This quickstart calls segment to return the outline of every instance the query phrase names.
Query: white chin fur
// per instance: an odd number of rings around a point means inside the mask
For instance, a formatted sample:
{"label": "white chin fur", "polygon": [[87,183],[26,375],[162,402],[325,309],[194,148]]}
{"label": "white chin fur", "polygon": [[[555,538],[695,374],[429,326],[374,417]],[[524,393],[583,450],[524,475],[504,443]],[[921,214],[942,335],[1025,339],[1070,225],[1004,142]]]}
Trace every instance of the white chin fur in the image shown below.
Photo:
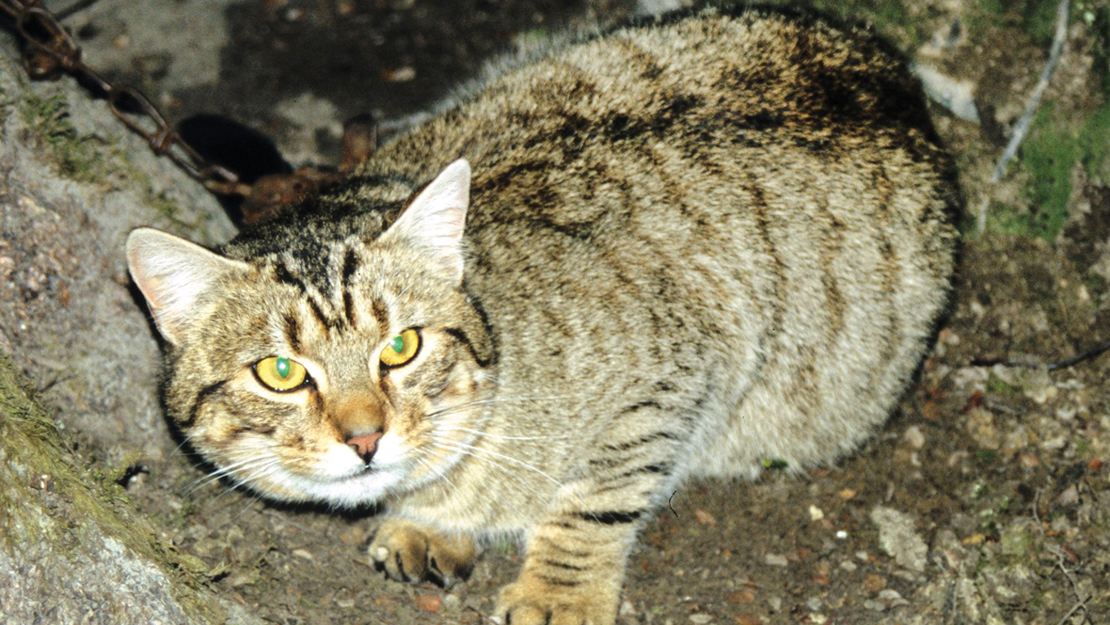
{"label": "white chin fur", "polygon": [[345,479],[323,481],[290,474],[275,477],[282,487],[301,494],[303,500],[316,501],[340,507],[352,507],[379,502],[390,492],[395,490],[401,481],[401,477],[387,470],[379,468],[372,469]]}
{"label": "white chin fur", "polygon": [[395,440],[387,440],[388,435],[380,439],[378,450],[368,471],[361,459],[347,446],[336,442],[319,458],[311,475],[295,474],[281,467],[259,482],[247,481],[246,485],[274,498],[289,501],[315,501],[339,507],[354,507],[379,502],[391,492],[395,492],[405,478]]}

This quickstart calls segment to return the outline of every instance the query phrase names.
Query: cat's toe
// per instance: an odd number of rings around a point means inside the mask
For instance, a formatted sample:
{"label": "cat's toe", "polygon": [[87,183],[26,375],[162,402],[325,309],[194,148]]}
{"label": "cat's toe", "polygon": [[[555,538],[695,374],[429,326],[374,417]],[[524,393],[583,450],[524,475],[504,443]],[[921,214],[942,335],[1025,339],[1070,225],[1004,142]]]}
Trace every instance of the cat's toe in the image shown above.
{"label": "cat's toe", "polygon": [[429,536],[426,566],[428,579],[446,589],[457,582],[469,579],[473,569],[474,562],[478,554],[478,550],[474,541],[466,537],[451,538],[433,535]]}
{"label": "cat's toe", "polygon": [[399,581],[421,581],[425,575],[426,543],[418,532],[407,531],[403,528],[391,528],[387,521],[379,530],[368,550],[369,555],[378,570],[383,571],[391,579]]}
{"label": "cat's toe", "polygon": [[468,578],[478,551],[474,541],[464,536],[450,537],[408,521],[389,519],[382,524],[367,551],[377,570],[384,571],[389,578],[399,581],[430,581],[443,587],[448,587],[457,581]]}
{"label": "cat's toe", "polygon": [[521,580],[505,587],[499,595],[495,616],[502,625],[612,625],[615,621],[615,597],[610,597],[604,592],[597,593],[579,589],[558,588],[531,580]]}

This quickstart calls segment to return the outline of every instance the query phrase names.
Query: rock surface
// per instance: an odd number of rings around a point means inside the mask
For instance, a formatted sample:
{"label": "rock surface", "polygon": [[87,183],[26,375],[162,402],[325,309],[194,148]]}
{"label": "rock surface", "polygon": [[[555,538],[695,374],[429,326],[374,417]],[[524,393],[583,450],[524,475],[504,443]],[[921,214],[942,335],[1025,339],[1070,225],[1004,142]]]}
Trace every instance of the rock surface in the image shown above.
{"label": "rock surface", "polygon": [[[121,251],[128,229],[149,222],[206,241],[229,237],[233,229],[209,194],[178,171],[154,158],[142,142],[123,132],[102,102],[91,102],[72,80],[29,85],[8,36],[0,36],[0,90],[4,98],[0,139],[0,351],[0,623],[131,624],[258,623],[239,606],[211,592],[205,584],[208,567],[195,558],[177,553],[148,520],[136,513],[113,476],[89,466],[58,433],[61,428],[72,430],[65,440],[93,449],[98,457],[130,458],[132,463],[163,458],[174,447],[161,414],[153,376],[135,376],[134,370],[156,371],[160,355],[143,313],[130,294]],[[49,414],[29,398],[19,379],[29,379]]]}

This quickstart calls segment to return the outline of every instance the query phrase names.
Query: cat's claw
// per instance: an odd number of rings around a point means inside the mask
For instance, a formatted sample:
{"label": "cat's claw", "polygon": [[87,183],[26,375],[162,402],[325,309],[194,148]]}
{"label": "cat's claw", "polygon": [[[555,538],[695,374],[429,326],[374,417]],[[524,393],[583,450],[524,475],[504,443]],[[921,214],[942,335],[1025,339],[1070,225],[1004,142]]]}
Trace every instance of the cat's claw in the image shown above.
{"label": "cat's claw", "polygon": [[397,519],[388,519],[383,523],[369,546],[368,553],[377,570],[382,571],[391,579],[408,582],[430,581],[445,588],[469,577],[478,553],[477,545],[468,536],[449,536],[408,521]]}

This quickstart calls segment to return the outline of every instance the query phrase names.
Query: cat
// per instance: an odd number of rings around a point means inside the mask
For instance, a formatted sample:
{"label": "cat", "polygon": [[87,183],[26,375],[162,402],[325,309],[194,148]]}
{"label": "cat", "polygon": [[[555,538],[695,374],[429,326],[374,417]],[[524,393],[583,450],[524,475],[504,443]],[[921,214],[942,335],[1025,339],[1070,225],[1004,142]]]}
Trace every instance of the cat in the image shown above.
{"label": "cat", "polygon": [[561,45],[504,70],[456,106],[386,145],[358,172],[214,252],[149,227],[133,231],[126,245],[129,268],[168,347],[164,389],[169,415],[190,443],[232,480],[278,501],[324,501],[337,507],[381,503],[388,512],[368,551],[390,578],[448,584],[465,577],[485,540],[514,535],[524,543],[524,565],[516,581],[501,589],[493,617],[511,625],[614,624],[627,557],[640,527],[684,480],[698,476],[757,477],[771,458],[796,471],[830,462],[850,451],[882,423],[907,388],[946,308],[954,266],[960,198],[953,167],[931,125],[919,87],[894,51],[864,27],[839,26],[811,14],[763,8],[716,8],[650,19]]}

